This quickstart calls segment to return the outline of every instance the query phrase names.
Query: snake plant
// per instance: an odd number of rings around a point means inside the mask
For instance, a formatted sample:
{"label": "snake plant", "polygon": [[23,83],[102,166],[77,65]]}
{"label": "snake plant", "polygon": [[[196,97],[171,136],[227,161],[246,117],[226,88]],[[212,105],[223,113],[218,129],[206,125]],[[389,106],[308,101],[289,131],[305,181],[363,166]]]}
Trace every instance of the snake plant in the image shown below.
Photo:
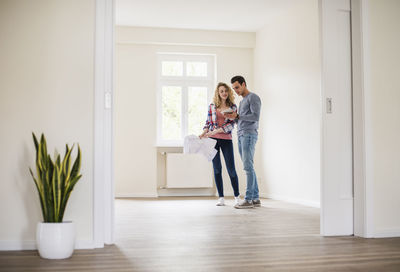
{"label": "snake plant", "polygon": [[71,155],[74,145],[70,149],[67,143],[64,157],[61,162],[60,154],[56,154],[53,161],[47,151],[47,147],[45,135],[43,133],[41,136],[39,143],[34,133],[32,133],[34,143],[36,150],[36,177],[35,177],[31,168],[29,169],[35,184],[39,195],[44,222],[62,222],[66,206],[71,193],[74,187],[82,175],[80,174],[81,158],[81,151],[79,145],[76,157],[71,169]]}

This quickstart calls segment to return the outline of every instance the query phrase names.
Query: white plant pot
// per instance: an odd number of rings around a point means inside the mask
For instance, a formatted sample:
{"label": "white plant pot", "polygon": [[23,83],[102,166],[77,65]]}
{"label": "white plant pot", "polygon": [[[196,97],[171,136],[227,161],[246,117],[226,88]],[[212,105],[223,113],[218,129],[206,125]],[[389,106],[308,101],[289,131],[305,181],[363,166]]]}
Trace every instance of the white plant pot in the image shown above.
{"label": "white plant pot", "polygon": [[42,258],[49,259],[63,259],[71,257],[74,249],[75,243],[75,226],[73,222],[68,221],[60,223],[38,223],[37,228],[36,238],[37,246],[39,253]]}

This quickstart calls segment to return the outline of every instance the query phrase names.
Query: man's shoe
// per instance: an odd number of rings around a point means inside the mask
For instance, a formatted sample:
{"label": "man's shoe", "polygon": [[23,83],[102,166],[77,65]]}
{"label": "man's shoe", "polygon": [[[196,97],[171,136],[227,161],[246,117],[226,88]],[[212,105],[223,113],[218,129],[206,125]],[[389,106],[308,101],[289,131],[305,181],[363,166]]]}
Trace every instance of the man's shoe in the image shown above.
{"label": "man's shoe", "polygon": [[234,207],[238,209],[243,209],[254,208],[254,206],[252,202],[247,202],[249,201],[245,200],[243,201],[239,204],[235,205]]}
{"label": "man's shoe", "polygon": [[256,207],[261,207],[261,202],[258,198],[257,200],[253,200],[252,202],[255,208]]}

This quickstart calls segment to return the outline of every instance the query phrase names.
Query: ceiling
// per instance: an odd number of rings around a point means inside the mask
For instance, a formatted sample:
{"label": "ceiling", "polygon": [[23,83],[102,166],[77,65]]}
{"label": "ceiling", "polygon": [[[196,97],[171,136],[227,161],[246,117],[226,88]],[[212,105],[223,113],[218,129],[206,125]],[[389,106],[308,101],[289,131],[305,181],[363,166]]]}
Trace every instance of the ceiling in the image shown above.
{"label": "ceiling", "polygon": [[116,0],[116,25],[151,27],[176,28],[233,31],[255,32],[267,24],[267,19],[280,11],[284,7],[288,5],[290,0],[185,0]]}

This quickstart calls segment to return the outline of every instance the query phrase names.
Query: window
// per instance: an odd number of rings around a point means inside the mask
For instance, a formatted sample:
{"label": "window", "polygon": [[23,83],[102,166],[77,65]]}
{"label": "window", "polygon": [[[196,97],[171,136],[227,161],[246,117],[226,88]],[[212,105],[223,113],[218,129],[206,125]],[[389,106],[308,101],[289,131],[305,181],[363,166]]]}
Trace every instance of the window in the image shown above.
{"label": "window", "polygon": [[196,55],[165,53],[158,53],[158,108],[158,120],[157,139],[158,145],[177,145],[179,146],[183,144],[183,138],[187,135],[193,134],[197,135],[201,133],[207,116],[207,107],[213,94],[215,82],[215,55]]}

